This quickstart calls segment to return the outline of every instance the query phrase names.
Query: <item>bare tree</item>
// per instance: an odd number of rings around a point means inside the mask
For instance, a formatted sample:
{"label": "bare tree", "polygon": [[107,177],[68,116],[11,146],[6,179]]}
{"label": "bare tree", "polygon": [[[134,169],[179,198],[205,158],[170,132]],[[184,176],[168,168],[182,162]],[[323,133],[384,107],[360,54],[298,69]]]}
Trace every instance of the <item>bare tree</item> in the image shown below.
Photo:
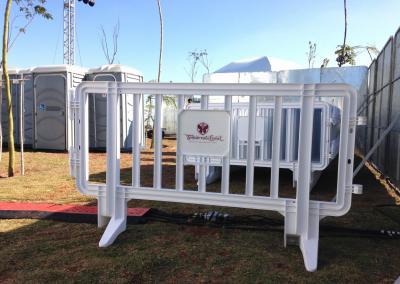
{"label": "bare tree", "polygon": [[[160,35],[159,52],[159,57],[157,77],[156,83],[160,83],[161,82],[163,55],[163,16],[161,2],[160,0],[157,0],[157,4],[159,17]],[[155,103],[154,96],[147,96],[146,105],[147,110],[146,127],[152,132],[151,146],[149,147],[154,148],[154,121],[153,112]],[[162,102],[168,106],[172,106],[176,109],[176,104],[175,97],[171,96],[163,96]],[[150,125],[152,122],[152,126]]]}
{"label": "bare tree", "polygon": [[192,51],[190,52],[189,53],[188,59],[189,64],[189,68],[187,70],[185,67],[185,70],[189,77],[192,83],[196,81],[196,77],[198,72],[198,63],[200,59],[199,53],[196,51]]}
{"label": "bare tree", "polygon": [[[9,0],[7,0],[4,15],[3,32],[2,55],[2,63],[3,73],[5,84],[5,92],[7,100],[8,121],[9,125],[8,140],[9,160],[8,169],[8,176],[10,177],[14,176],[15,147],[14,144],[14,125],[12,107],[11,87],[10,82],[7,65],[7,60],[9,47],[10,25],[10,14],[13,0]],[[47,11],[43,4],[45,4],[47,0],[14,0],[14,1],[19,7],[19,11],[24,15],[26,19],[30,20],[36,15],[40,15],[46,19],[52,19],[52,16]]]}
{"label": "bare tree", "polygon": [[[158,72],[157,73],[157,83],[160,83],[161,79],[162,67],[163,47],[163,16],[161,4],[160,0],[157,0],[157,4],[159,17],[160,35],[159,52]],[[151,122],[153,123],[152,128],[152,135],[150,148],[154,148],[154,119],[152,116],[152,113],[153,112],[149,113],[149,119],[151,118]],[[149,96],[148,100],[149,110],[152,111],[153,109],[153,96]],[[150,119],[149,121],[148,119],[147,123],[150,123]]]}
{"label": "bare tree", "polygon": [[369,56],[371,61],[373,60],[373,54],[375,58],[379,53],[379,49],[375,48],[377,47],[373,45],[357,45],[352,47],[356,52],[357,54],[363,52],[361,51],[365,51],[367,52]]}
{"label": "bare tree", "polygon": [[116,25],[115,25],[113,29],[112,42],[112,51],[110,48],[108,43],[108,39],[104,28],[102,24],[100,28],[101,30],[101,44],[103,53],[108,63],[108,64],[112,64],[115,62],[117,53],[118,53],[118,41],[120,28],[120,24],[119,19]]}
{"label": "bare tree", "polygon": [[328,59],[330,58],[324,58],[320,68],[326,68],[328,65],[330,60]]}
{"label": "bare tree", "polygon": [[205,49],[201,51],[200,52],[200,62],[205,69],[206,69],[208,75],[210,72],[210,68],[211,64],[208,58],[208,53],[206,49]]}
{"label": "bare tree", "polygon": [[313,68],[314,64],[314,62],[316,55],[316,43],[311,43],[313,42],[309,41],[309,47],[308,52],[306,52],[308,63],[308,68]]}
{"label": "bare tree", "polygon": [[189,67],[187,70],[185,67],[185,70],[188,75],[189,76],[192,83],[196,81],[199,66],[198,65],[199,62],[206,70],[207,74],[211,73],[210,72],[210,65],[208,57],[208,54],[206,49],[198,51],[197,50],[191,51],[190,50],[188,57]]}

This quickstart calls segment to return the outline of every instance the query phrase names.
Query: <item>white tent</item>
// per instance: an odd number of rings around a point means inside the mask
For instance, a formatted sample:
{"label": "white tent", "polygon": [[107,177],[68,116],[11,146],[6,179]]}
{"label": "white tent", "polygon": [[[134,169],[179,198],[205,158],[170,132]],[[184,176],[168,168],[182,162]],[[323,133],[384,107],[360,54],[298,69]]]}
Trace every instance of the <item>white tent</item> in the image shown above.
{"label": "white tent", "polygon": [[228,64],[214,72],[215,73],[222,73],[243,72],[264,72],[271,71],[271,65],[269,60],[266,56],[262,56],[262,57],[240,60],[232,62]]}

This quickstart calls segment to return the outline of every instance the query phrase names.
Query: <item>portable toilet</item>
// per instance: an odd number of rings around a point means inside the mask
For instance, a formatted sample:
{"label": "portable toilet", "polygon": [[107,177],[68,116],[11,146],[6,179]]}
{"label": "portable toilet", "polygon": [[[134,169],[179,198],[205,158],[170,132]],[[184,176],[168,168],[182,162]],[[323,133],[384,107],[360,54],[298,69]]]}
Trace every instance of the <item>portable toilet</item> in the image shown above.
{"label": "portable toilet", "polygon": [[[98,94],[89,97],[89,144],[91,149],[106,149],[106,112],[107,100],[106,96]],[[133,68],[117,64],[110,65],[104,65],[97,68],[90,69],[87,74],[85,80],[88,81],[104,81],[127,82],[143,82],[143,78],[142,73]],[[133,94],[122,94],[120,102],[121,130],[120,128],[121,138],[121,149],[128,150],[132,148],[132,132],[133,110]],[[142,134],[140,142],[143,147],[145,139],[143,126],[144,112],[144,103],[143,98],[141,99],[140,116],[141,120],[140,125]]]}
{"label": "portable toilet", "polygon": [[[19,108],[20,92],[20,88],[18,78],[20,80],[19,69],[9,69],[8,71],[9,75],[11,91],[12,103],[13,118],[14,124],[14,139],[16,144],[19,144]],[[5,91],[5,79],[1,71],[1,76],[2,80],[1,85],[2,86],[1,91],[1,100],[2,104],[1,113],[1,118],[3,138],[3,142],[8,144],[8,129],[9,129],[7,105],[7,99]]]}
{"label": "portable toilet", "polygon": [[33,74],[34,114],[34,121],[33,125],[34,139],[33,147],[37,149],[62,150],[67,150],[72,144],[73,122],[73,118],[69,117],[68,108],[70,98],[70,94],[84,78],[86,71],[84,68],[72,65],[55,65],[51,66],[34,67]]}
{"label": "portable toilet", "polygon": [[[10,69],[9,73],[11,88],[12,103],[14,127],[14,143],[20,145],[20,132],[21,122],[22,121],[24,145],[28,146],[32,146],[32,133],[33,111],[33,105],[32,82],[31,69]],[[4,79],[2,82],[1,95],[2,106],[1,110],[1,119],[3,135],[3,142],[8,143],[8,123],[7,100],[5,93]],[[24,116],[21,120],[20,112],[22,106]],[[21,97],[21,93],[24,93],[23,98]]]}

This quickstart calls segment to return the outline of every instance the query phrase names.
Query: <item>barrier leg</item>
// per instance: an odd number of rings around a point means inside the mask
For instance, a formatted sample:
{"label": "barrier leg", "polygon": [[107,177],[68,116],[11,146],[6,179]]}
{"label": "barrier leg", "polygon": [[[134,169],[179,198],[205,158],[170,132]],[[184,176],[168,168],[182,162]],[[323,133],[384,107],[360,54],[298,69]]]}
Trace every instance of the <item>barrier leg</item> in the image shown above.
{"label": "barrier leg", "polygon": [[312,130],[314,109],[314,91],[304,89],[301,101],[300,124],[299,137],[298,160],[297,184],[296,201],[292,205],[290,209],[296,209],[289,215],[290,221],[290,233],[293,233],[296,238],[302,252],[307,271],[315,271],[317,267],[318,253],[318,241],[319,219],[319,208],[310,208],[310,194],[312,179],[311,160]]}
{"label": "barrier leg", "polygon": [[117,197],[115,205],[115,211],[113,216],[108,224],[107,228],[103,234],[99,244],[100,247],[106,247],[112,244],[118,236],[121,233],[126,230],[127,218],[127,202],[124,197]]}
{"label": "barrier leg", "polygon": [[[120,117],[119,110],[119,100],[116,85],[111,85],[111,91],[107,99],[107,167],[105,201],[106,216],[111,216],[111,219],[99,243],[99,247],[106,247],[112,244],[119,234],[126,229],[127,213],[127,202],[123,191],[119,190],[120,176],[120,140],[119,121]],[[103,223],[104,219],[100,218],[100,222]],[[100,206],[102,206],[103,202],[99,202]]]}
{"label": "barrier leg", "polygon": [[317,210],[310,210],[309,223],[308,232],[301,235],[299,241],[300,241],[299,245],[302,252],[305,266],[307,271],[313,272],[317,270],[318,260],[318,255],[319,233],[319,215]]}
{"label": "barrier leg", "polygon": [[289,201],[286,206],[285,218],[285,222],[284,243],[285,247],[288,245],[298,245],[303,255],[303,258],[306,270],[310,272],[313,272],[317,270],[318,260],[319,228],[319,208],[314,208],[310,210],[310,214],[307,219],[308,226],[306,230],[300,233],[296,232],[296,214],[294,204]]}

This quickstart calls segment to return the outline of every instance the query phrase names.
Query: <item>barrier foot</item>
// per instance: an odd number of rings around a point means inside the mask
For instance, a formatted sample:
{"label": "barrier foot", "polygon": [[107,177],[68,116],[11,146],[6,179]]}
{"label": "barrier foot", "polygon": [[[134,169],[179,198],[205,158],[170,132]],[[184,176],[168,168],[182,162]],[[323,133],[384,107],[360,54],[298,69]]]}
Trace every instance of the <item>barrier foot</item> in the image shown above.
{"label": "barrier foot", "polygon": [[310,272],[313,272],[317,270],[318,260],[318,239],[303,239],[301,236],[300,241],[300,248],[302,252],[305,266],[306,270]]}
{"label": "barrier foot", "polygon": [[102,236],[102,237],[99,243],[99,247],[106,247],[112,244],[119,234],[126,230],[126,218],[117,218],[113,217],[110,221],[105,231]]}

